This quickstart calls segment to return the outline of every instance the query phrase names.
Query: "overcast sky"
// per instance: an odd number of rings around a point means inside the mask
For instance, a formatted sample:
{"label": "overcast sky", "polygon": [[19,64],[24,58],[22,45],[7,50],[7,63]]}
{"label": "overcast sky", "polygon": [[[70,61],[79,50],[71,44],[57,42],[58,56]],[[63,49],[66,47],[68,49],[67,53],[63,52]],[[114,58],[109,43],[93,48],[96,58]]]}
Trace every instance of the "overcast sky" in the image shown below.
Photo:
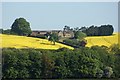
{"label": "overcast sky", "polygon": [[92,25],[113,24],[111,25],[113,25],[115,29],[115,33],[118,29],[118,9],[117,2],[35,2],[6,2],[2,3],[2,19],[3,23],[2,26],[5,30],[6,29],[10,28],[15,19],[18,18],[22,17],[26,19],[29,23],[30,21],[30,25],[33,30],[41,30],[58,29],[63,29],[64,26],[67,25],[71,27],[79,27],[86,26],[88,27]]}

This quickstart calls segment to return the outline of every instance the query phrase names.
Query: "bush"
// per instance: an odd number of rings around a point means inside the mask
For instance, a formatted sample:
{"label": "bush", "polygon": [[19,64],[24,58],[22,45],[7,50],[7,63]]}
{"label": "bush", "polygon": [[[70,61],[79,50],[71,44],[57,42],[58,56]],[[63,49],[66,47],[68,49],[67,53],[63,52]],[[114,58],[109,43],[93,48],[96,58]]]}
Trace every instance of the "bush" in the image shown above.
{"label": "bush", "polygon": [[75,39],[83,40],[86,36],[86,34],[80,31],[76,31],[74,34]]}
{"label": "bush", "polygon": [[87,47],[83,47],[77,48],[73,50],[68,50],[70,49],[63,48],[56,50],[51,50],[33,49],[23,49],[7,48],[3,48],[2,50],[3,56],[2,58],[3,62],[2,69],[3,75],[3,79],[21,79],[19,78],[24,79],[29,78],[34,79],[38,78],[39,79],[70,79],[93,78],[113,78],[111,77],[118,78],[119,76],[119,72],[120,74],[119,67],[119,59],[118,55],[110,54],[112,53],[108,51],[108,48],[102,47],[94,46],[90,48]]}
{"label": "bush", "polygon": [[75,48],[84,47],[85,47],[85,46],[87,43],[87,41],[83,40],[82,41],[75,39],[65,39],[67,40],[63,40],[63,43],[67,45],[69,45]]}

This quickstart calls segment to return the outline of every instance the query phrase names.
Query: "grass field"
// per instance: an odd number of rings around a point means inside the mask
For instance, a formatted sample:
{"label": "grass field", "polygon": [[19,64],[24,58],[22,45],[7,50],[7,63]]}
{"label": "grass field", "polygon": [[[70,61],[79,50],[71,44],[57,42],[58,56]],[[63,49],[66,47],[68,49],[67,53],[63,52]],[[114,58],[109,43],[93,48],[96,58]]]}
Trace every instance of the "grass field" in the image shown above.
{"label": "grass field", "polygon": [[111,36],[100,36],[88,37],[84,38],[87,40],[87,45],[85,46],[89,47],[97,45],[100,46],[105,45],[103,46],[108,46],[108,47],[112,45],[113,44],[118,44],[118,33],[115,33]]}
{"label": "grass field", "polygon": [[45,39],[35,38],[30,37],[20,36],[10,35],[0,34],[0,46],[1,48],[6,47],[22,48],[34,48],[39,49],[37,48],[42,49],[57,49],[65,47],[70,49],[74,49],[72,47],[58,43],[57,43],[54,45],[49,41]]}

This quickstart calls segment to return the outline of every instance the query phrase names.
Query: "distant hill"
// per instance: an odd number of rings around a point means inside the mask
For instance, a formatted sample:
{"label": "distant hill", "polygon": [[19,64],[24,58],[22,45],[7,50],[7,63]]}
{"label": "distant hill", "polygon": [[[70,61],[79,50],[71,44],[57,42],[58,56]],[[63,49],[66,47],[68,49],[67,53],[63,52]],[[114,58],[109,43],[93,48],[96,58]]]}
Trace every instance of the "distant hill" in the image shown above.
{"label": "distant hill", "polygon": [[22,36],[10,35],[0,34],[0,39],[1,37],[2,41],[0,41],[0,48],[7,47],[22,48],[34,48],[38,49],[36,48],[43,49],[57,49],[65,47],[70,49],[74,49],[71,47],[63,44],[57,43],[54,45],[49,41],[45,39],[35,38]]}
{"label": "distant hill", "polygon": [[85,46],[89,47],[94,46],[96,45],[101,46],[103,45],[108,47],[112,45],[113,44],[118,44],[118,33],[114,33],[113,35],[109,36],[96,36],[88,37],[84,38],[87,40],[87,45]]}

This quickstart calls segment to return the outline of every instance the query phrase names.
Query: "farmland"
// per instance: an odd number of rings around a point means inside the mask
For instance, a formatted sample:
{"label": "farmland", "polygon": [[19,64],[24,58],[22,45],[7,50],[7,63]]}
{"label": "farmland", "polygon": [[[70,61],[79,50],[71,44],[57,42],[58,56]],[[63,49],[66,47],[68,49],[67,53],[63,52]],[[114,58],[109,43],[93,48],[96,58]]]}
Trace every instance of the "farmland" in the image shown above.
{"label": "farmland", "polygon": [[54,45],[49,41],[45,39],[35,38],[27,37],[23,36],[19,36],[11,35],[0,34],[0,39],[1,37],[2,41],[0,41],[0,47],[5,47],[5,48],[9,47],[18,48],[28,48],[43,49],[57,49],[65,47],[70,49],[74,49],[72,47],[68,46],[58,43],[57,43]]}
{"label": "farmland", "polygon": [[108,47],[112,45],[113,44],[117,44],[118,42],[118,35],[119,34],[115,33],[111,36],[96,36],[88,37],[84,38],[87,40],[87,45],[85,46],[89,47],[94,46],[96,45],[101,46],[103,45]]}
{"label": "farmland", "polygon": [[[27,37],[23,36],[19,36],[11,35],[0,34],[0,39],[1,37],[2,41],[0,41],[0,47],[4,47],[8,48],[6,47],[21,48],[28,48],[43,49],[58,49],[64,47],[71,49],[73,49],[72,47],[58,43],[57,43],[54,45],[49,41],[45,39],[35,38]],[[111,36],[98,36],[86,37],[85,39],[87,40],[87,44],[86,47],[96,46],[95,45],[101,46],[103,45],[108,47],[112,45],[113,44],[117,44],[118,42],[118,35],[119,34],[115,33]]]}

